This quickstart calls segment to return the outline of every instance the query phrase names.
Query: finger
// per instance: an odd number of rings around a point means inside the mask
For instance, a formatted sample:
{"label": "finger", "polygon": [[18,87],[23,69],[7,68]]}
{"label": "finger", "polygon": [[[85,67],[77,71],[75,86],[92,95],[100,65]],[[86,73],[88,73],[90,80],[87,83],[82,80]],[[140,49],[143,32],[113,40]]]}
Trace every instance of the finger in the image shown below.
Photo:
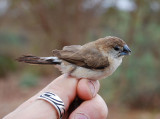
{"label": "finger", "polygon": [[64,75],[61,76],[56,79],[51,83],[44,89],[38,94],[42,94],[42,92],[52,92],[56,94],[61,98],[65,105],[65,106],[67,110],[70,104],[74,99],[76,96],[76,89],[78,81],[76,78]]}
{"label": "finger", "polygon": [[69,118],[70,119],[106,119],[106,118],[108,114],[108,109],[106,104],[102,98],[97,94],[95,97],[90,100],[84,101],[77,109],[72,112]]}
{"label": "finger", "polygon": [[100,84],[98,80],[93,81],[95,80],[81,79],[78,83],[77,89],[77,93],[78,97],[82,99],[83,100],[87,100],[91,99],[96,96],[97,93],[100,87]]}
{"label": "finger", "polygon": [[72,102],[76,95],[76,88],[78,81],[77,79],[69,76],[63,75],[61,75],[61,76],[57,78],[53,81],[47,86],[38,93],[32,97],[24,103],[18,107],[15,111],[18,111],[25,108],[32,103],[37,100],[37,96],[38,97],[45,92],[50,92],[54,93],[60,97],[64,103],[65,105],[66,111],[68,108],[70,103]]}

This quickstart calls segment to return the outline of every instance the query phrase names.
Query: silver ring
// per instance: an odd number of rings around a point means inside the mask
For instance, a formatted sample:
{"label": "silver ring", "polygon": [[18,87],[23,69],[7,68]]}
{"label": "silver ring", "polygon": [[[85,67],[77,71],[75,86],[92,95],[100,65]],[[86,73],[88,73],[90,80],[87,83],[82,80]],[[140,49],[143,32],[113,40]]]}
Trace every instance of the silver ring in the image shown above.
{"label": "silver ring", "polygon": [[65,112],[65,108],[64,103],[57,95],[50,92],[46,92],[44,93],[37,98],[40,99],[44,100],[48,102],[55,107],[58,113],[59,118],[61,119]]}

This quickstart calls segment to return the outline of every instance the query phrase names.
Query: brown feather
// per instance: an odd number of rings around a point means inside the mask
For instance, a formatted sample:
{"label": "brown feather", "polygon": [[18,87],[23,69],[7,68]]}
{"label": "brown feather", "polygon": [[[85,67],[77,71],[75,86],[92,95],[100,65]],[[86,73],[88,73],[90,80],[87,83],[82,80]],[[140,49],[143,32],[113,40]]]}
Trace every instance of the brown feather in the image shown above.
{"label": "brown feather", "polygon": [[23,55],[23,56],[18,58],[17,60],[16,58],[17,61],[22,62],[33,64],[60,64],[60,62],[53,62],[53,59],[49,59],[47,60],[44,58],[35,56],[27,55]]}
{"label": "brown feather", "polygon": [[70,50],[69,51],[65,50],[54,50],[53,52],[54,56],[56,56],[60,59],[62,59],[66,61],[76,65],[78,66],[94,69],[102,69],[108,66],[109,66],[108,58],[103,56],[95,47],[91,48],[92,47],[87,48],[87,46],[84,51],[84,48],[77,50],[74,51]]}
{"label": "brown feather", "polygon": [[81,49],[83,47],[80,45],[73,45],[69,46],[65,46],[64,45],[63,50],[68,51],[74,51],[75,52]]}

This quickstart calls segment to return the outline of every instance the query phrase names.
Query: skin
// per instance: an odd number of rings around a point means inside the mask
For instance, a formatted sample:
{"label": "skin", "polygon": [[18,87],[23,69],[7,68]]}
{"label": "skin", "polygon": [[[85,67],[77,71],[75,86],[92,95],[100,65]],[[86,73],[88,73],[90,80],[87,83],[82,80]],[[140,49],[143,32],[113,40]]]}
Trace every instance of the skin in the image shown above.
{"label": "skin", "polygon": [[43,100],[37,100],[37,97],[44,92],[52,92],[58,95],[63,101],[65,105],[65,110],[67,111],[72,101],[75,99],[76,95],[80,98],[84,100],[81,105],[77,108],[69,115],[69,119],[106,119],[108,113],[108,109],[103,99],[97,93],[99,89],[100,86],[99,81],[91,81],[87,79],[84,79],[78,80],[75,78],[64,75],[63,75],[59,77],[58,77],[47,86],[38,93],[19,106],[19,107],[9,114],[2,119],[6,119],[53,119],[57,119],[58,117],[56,109],[49,103]]}

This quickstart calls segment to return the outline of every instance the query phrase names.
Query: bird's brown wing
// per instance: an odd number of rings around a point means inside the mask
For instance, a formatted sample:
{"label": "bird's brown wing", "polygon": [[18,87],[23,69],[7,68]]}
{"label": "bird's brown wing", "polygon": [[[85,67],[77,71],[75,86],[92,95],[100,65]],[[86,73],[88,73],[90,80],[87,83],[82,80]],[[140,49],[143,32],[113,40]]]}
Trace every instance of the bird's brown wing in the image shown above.
{"label": "bird's brown wing", "polygon": [[94,48],[90,49],[89,48],[85,50],[78,50],[74,51],[68,50],[70,51],[64,50],[54,50],[53,52],[54,56],[58,56],[57,57],[66,61],[74,64],[79,66],[93,69],[103,69],[108,66],[109,66],[108,58],[103,56],[97,49],[92,49]]}

